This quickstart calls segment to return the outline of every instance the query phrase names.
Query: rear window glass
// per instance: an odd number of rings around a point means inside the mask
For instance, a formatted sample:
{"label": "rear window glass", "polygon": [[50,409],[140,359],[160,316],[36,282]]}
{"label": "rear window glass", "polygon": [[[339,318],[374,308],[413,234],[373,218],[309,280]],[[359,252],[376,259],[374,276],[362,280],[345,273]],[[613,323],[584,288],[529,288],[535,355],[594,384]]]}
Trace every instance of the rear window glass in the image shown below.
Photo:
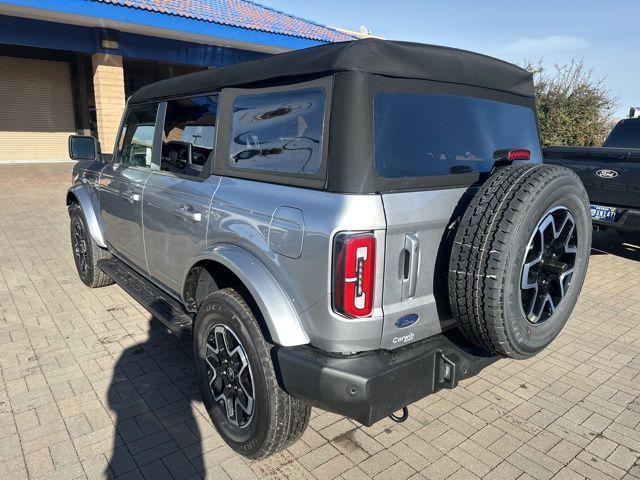
{"label": "rear window glass", "polygon": [[422,94],[380,93],[374,99],[375,155],[376,169],[381,176],[389,178],[426,176],[489,171],[493,165],[493,155],[496,150],[521,148],[530,150],[532,162],[542,161],[534,111],[528,108],[500,102],[463,96]]}
{"label": "rear window glass", "polygon": [[319,171],[321,160],[325,94],[323,89],[306,89],[302,90],[262,94],[240,95],[234,101],[229,164],[234,167],[297,174],[313,174]]}
{"label": "rear window glass", "polygon": [[640,148],[640,120],[628,120],[619,123],[614,127],[603,146],[609,147],[622,148]]}

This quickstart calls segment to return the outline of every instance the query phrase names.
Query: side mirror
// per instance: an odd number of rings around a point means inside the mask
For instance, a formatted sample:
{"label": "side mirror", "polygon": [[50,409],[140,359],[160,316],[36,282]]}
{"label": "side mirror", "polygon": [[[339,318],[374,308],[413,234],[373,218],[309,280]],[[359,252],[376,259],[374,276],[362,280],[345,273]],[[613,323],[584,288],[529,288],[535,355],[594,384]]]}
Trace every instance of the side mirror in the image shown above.
{"label": "side mirror", "polygon": [[69,155],[72,160],[98,160],[100,155],[100,146],[98,140],[91,136],[81,136],[76,135],[72,136],[69,136],[68,147],[69,145]]}

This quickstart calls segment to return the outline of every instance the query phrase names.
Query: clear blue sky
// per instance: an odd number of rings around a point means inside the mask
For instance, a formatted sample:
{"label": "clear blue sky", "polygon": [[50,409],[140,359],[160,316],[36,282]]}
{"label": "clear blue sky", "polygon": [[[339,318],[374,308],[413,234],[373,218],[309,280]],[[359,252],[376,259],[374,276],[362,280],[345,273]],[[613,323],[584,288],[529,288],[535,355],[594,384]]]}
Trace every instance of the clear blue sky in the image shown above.
{"label": "clear blue sky", "polygon": [[514,62],[543,60],[543,65],[548,68],[570,62],[572,58],[583,59],[588,67],[593,69],[596,78],[605,78],[615,96],[619,98],[616,114],[621,117],[626,116],[630,105],[640,105],[640,0],[433,0],[326,0],[301,2],[297,0],[257,0],[261,3],[323,24],[355,30],[365,24],[374,34],[387,38],[445,45],[480,52]]}

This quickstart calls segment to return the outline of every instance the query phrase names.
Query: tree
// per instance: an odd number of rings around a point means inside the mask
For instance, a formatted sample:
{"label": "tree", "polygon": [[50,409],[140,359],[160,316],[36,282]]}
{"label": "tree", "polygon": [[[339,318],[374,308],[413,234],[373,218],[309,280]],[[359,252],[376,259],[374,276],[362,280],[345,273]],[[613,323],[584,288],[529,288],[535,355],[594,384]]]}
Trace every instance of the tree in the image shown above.
{"label": "tree", "polygon": [[541,139],[544,145],[600,146],[613,126],[612,114],[617,101],[605,83],[605,79],[594,79],[592,71],[586,69],[583,60],[574,60],[563,66],[556,65],[550,74],[541,66],[541,62],[524,64],[524,68],[533,73],[537,112]]}

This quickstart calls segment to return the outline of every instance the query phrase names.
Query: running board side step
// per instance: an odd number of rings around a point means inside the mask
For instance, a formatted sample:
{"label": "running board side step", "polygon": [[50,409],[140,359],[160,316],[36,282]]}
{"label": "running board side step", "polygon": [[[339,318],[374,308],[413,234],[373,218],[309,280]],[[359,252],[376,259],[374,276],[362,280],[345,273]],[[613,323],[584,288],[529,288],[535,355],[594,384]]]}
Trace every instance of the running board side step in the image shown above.
{"label": "running board side step", "polygon": [[165,325],[176,335],[181,339],[188,340],[192,339],[192,328],[194,320],[194,316],[186,311],[178,301],[121,261],[114,257],[98,261],[99,268],[147,310]]}

